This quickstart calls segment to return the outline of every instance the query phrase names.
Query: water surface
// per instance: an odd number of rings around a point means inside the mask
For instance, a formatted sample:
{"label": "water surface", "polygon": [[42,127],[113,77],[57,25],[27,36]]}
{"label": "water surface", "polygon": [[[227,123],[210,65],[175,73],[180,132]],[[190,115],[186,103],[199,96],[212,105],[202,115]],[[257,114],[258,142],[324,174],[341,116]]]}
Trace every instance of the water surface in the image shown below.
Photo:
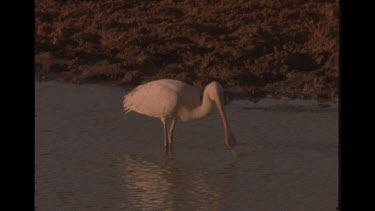
{"label": "water surface", "polygon": [[37,210],[288,210],[335,210],[338,203],[338,121],[337,103],[320,105],[317,101],[303,100],[278,100],[264,99],[256,103],[244,100],[231,102],[226,107],[230,124],[238,143],[234,153],[228,150],[224,144],[224,134],[219,114],[216,110],[204,119],[190,122],[177,122],[174,138],[174,155],[165,155],[163,149],[163,134],[161,120],[130,112],[125,116],[122,107],[124,90],[118,87],[98,85],[75,85],[56,82],[36,83],[36,133],[35,146],[36,168],[35,189]]}

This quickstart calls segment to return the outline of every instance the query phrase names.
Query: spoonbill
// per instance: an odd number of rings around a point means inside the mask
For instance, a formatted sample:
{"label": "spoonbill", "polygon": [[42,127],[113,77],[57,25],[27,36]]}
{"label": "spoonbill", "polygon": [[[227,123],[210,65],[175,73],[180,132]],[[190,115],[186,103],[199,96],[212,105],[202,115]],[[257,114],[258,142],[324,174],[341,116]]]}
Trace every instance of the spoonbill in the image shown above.
{"label": "spoonbill", "polygon": [[[166,79],[162,79],[160,80],[152,81],[138,86],[125,96],[123,102],[123,106],[126,113],[132,111],[153,117],[160,118],[163,125],[164,135],[164,146],[166,150],[172,151],[172,144],[173,134],[176,123],[177,120],[186,121],[203,118],[211,111],[213,103],[214,105],[215,103],[220,114],[224,128],[225,142],[226,146],[231,149],[235,146],[236,142],[228,123],[227,116],[223,106],[224,102],[224,92],[223,88],[219,83],[214,81],[208,84],[205,88],[202,96],[198,88],[178,80]],[[166,119],[172,119],[168,134]]]}

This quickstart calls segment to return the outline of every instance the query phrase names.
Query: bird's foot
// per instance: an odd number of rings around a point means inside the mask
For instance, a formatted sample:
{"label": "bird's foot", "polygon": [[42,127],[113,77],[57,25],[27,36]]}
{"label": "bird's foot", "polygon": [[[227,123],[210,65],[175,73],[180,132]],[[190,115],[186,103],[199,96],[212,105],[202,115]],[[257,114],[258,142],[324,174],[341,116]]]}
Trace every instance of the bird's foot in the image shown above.
{"label": "bird's foot", "polygon": [[173,154],[173,151],[171,145],[167,145],[164,149],[164,153],[167,157],[168,156]]}

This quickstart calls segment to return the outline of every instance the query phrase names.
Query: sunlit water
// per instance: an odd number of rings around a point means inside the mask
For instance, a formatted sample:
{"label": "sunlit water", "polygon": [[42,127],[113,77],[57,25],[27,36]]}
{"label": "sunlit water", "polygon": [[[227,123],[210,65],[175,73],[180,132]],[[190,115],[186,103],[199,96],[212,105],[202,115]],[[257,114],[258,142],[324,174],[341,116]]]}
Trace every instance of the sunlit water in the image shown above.
{"label": "sunlit water", "polygon": [[94,85],[76,85],[54,82],[36,83],[36,133],[35,146],[36,168],[35,189],[37,210],[287,210],[335,210],[338,203],[338,119],[337,104],[318,105],[317,101],[301,100],[275,100],[265,99],[255,103],[248,101],[233,101],[225,107],[227,112],[230,124],[238,143],[234,151],[229,151],[224,144],[224,134],[219,114],[216,110],[205,119],[189,122],[177,122],[174,140],[174,155],[164,155],[161,120],[134,113],[124,114],[122,109],[123,89],[114,86]]}

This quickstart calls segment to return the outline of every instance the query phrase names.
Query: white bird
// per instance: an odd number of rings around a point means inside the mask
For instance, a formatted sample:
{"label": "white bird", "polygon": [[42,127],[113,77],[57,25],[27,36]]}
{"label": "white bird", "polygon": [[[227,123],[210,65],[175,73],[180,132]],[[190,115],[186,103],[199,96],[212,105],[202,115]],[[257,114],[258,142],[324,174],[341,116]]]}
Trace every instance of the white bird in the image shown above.
{"label": "white bird", "polygon": [[[233,148],[235,146],[236,142],[229,126],[226,113],[223,107],[224,97],[224,91],[222,86],[217,82],[211,82],[205,87],[201,103],[201,93],[198,88],[177,80],[167,79],[161,79],[144,84],[137,87],[125,96],[123,102],[123,106],[126,113],[133,111],[153,117],[156,117],[161,119],[163,125],[164,135],[164,146],[171,151],[172,147],[173,132],[177,120],[186,121],[203,118],[205,116],[210,112],[214,103],[215,103],[221,116],[224,128],[225,138],[225,143],[229,149]],[[169,131],[167,136],[166,119],[172,118],[172,120]]]}

